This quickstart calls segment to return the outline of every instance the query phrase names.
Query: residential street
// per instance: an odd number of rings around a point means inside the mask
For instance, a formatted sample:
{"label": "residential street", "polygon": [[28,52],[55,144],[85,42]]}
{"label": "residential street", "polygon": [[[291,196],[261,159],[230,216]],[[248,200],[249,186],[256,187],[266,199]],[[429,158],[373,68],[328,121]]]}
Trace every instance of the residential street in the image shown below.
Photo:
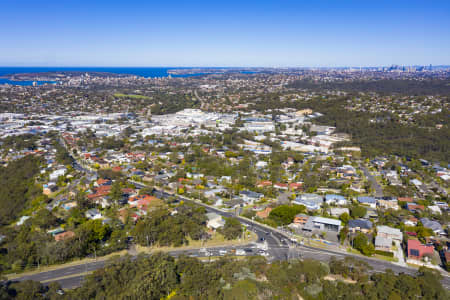
{"label": "residential street", "polygon": [[368,168],[362,165],[361,165],[364,175],[368,180],[371,184],[371,185],[375,190],[375,196],[378,197],[383,197],[383,192],[382,188],[378,182],[377,183],[376,179],[368,169]]}

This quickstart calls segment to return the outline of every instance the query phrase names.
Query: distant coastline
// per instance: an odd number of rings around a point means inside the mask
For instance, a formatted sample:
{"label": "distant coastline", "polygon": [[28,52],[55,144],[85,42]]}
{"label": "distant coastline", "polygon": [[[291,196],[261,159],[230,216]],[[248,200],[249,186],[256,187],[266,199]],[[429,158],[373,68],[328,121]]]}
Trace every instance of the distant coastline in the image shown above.
{"label": "distant coastline", "polygon": [[210,74],[216,74],[228,72],[255,73],[249,68],[196,68],[180,67],[182,68],[170,67],[165,68],[157,67],[0,67],[0,84],[23,85],[23,86],[32,85],[34,81],[39,85],[47,83],[52,84],[58,82],[60,78],[69,75],[76,75],[76,73],[88,73],[92,76],[108,76],[112,77],[123,76],[136,76],[148,78],[156,78],[172,76],[175,77],[185,77],[198,76]]}

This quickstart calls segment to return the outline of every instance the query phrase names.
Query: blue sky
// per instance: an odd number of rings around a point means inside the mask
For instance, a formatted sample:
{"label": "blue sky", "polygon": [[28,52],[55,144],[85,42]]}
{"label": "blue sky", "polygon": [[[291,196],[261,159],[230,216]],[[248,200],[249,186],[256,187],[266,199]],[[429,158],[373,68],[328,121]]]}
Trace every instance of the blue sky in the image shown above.
{"label": "blue sky", "polygon": [[61,0],[55,1],[1,0],[0,5],[0,66],[266,66],[270,67],[303,66],[357,66],[450,64],[450,1],[412,0],[371,1],[367,0],[351,1],[342,0],[276,1],[145,1]]}

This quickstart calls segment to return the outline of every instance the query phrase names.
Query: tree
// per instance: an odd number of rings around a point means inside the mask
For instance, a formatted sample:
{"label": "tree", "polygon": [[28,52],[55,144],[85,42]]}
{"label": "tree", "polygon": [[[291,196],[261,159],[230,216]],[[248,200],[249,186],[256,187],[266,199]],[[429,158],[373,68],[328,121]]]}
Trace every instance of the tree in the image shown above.
{"label": "tree", "polygon": [[371,256],[374,252],[375,250],[373,244],[368,242],[367,236],[361,233],[360,233],[354,238],[353,243],[353,247],[358,250],[363,254],[367,256]]}
{"label": "tree", "polygon": [[109,235],[111,231],[109,225],[103,225],[101,220],[90,220],[84,223],[76,229],[76,239],[79,243],[80,251],[86,253],[90,253],[98,247],[99,243],[105,240]]}
{"label": "tree", "polygon": [[269,218],[276,222],[279,225],[287,225],[293,222],[295,215],[306,211],[306,210],[305,206],[301,205],[280,205],[271,211],[269,215]]}
{"label": "tree", "polygon": [[348,213],[346,212],[345,212],[339,216],[339,219],[345,224],[343,225],[347,225],[350,219],[350,217]]}
{"label": "tree", "polygon": [[0,224],[5,225],[17,218],[20,212],[36,197],[42,195],[42,189],[36,187],[34,180],[35,176],[39,173],[39,166],[41,159],[32,155],[28,155],[24,157],[8,163],[7,167],[0,167]]}
{"label": "tree", "polygon": [[350,209],[351,216],[354,218],[361,218],[365,216],[367,212],[367,209],[365,207],[356,205]]}
{"label": "tree", "polygon": [[85,210],[91,207],[92,204],[86,196],[86,193],[83,191],[78,191],[76,195],[75,196],[75,200],[77,204],[77,207],[81,210]]}
{"label": "tree", "polygon": [[225,218],[225,224],[220,232],[224,235],[226,239],[230,240],[235,239],[241,236],[243,231],[241,223],[236,219],[234,218]]}
{"label": "tree", "polygon": [[343,227],[339,233],[339,240],[342,245],[347,237],[349,231],[347,226]]}
{"label": "tree", "polygon": [[109,195],[112,201],[114,201],[116,204],[122,198],[123,194],[122,189],[122,185],[120,181],[117,180],[112,184],[111,189]]}
{"label": "tree", "polygon": [[58,219],[48,210],[44,208],[42,208],[37,212],[32,221],[33,225],[37,226],[45,230],[57,225],[58,223]]}

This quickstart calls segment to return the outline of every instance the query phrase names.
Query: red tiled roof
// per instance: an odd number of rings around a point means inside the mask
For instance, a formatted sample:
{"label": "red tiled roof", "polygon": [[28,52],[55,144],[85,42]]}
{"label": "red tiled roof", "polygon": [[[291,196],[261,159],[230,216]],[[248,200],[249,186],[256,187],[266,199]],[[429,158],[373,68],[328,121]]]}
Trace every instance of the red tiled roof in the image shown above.
{"label": "red tiled roof", "polygon": [[110,182],[110,181],[109,179],[99,178],[96,182],[99,186],[103,185]]}
{"label": "red tiled roof", "polygon": [[272,208],[268,207],[266,208],[262,211],[257,212],[256,215],[261,218],[267,218],[272,210]]}
{"label": "red tiled roof", "polygon": [[[408,248],[408,256],[409,258],[420,259],[426,254],[433,254],[434,250],[435,249],[431,246],[424,245],[419,242],[421,241],[410,239],[408,242],[407,246]],[[417,255],[413,255],[411,250],[417,250],[418,254],[418,257]]]}
{"label": "red tiled roof", "polygon": [[298,189],[302,188],[302,183],[290,183],[289,186],[290,189]]}
{"label": "red tiled roof", "polygon": [[409,197],[398,197],[397,201],[398,200],[400,202],[413,202],[413,199]]}
{"label": "red tiled roof", "polygon": [[262,187],[267,186],[271,186],[272,184],[272,182],[267,180],[259,182],[257,186]]}
{"label": "red tiled roof", "polygon": [[139,195],[130,198],[129,201],[130,206],[141,208],[146,207],[153,201],[157,200],[158,198],[148,195]]}
{"label": "red tiled roof", "polygon": [[67,239],[72,237],[76,235],[75,234],[73,231],[67,231],[54,235],[54,239],[57,241],[59,241]]}

